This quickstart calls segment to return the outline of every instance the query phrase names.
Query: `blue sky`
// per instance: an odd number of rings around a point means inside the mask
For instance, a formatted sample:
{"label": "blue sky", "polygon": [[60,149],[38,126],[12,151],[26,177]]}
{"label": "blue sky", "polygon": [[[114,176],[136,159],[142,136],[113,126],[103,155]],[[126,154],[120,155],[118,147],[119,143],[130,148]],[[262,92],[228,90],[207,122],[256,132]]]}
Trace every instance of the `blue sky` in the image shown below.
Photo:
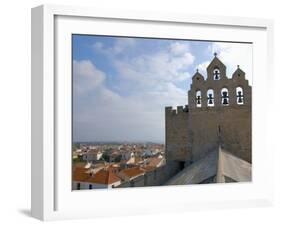
{"label": "blue sky", "polygon": [[143,141],[164,142],[164,110],[165,106],[175,106],[187,104],[187,92],[190,86],[191,79],[197,68],[205,77],[207,66],[213,58],[213,53],[217,52],[219,57],[227,67],[227,74],[230,78],[239,63],[241,69],[245,71],[250,83],[252,82],[252,45],[248,44],[179,40],[135,38],[101,36],[73,35],[73,135],[74,141]]}

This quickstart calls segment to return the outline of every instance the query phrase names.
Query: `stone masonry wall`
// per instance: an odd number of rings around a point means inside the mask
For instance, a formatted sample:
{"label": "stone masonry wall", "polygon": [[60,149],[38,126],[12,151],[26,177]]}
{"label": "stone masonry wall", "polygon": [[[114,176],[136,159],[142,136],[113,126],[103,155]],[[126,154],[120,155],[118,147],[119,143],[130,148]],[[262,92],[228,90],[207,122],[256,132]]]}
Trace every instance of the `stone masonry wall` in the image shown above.
{"label": "stone masonry wall", "polygon": [[176,111],[171,108],[173,107],[166,107],[165,112],[165,124],[166,122],[165,129],[166,129],[165,133],[165,137],[166,143],[165,141],[166,159],[169,161],[188,161],[191,157],[190,147],[188,146],[190,142],[189,143],[188,131],[189,127],[188,118],[188,111],[187,107],[183,108],[182,106],[178,106]]}
{"label": "stone masonry wall", "polygon": [[[197,71],[192,78],[192,83],[188,95],[188,106],[184,107],[178,107],[176,111],[170,107],[166,107],[165,115],[166,117],[166,157],[167,161],[175,160],[178,161],[184,161],[188,164],[197,160],[203,157],[209,152],[218,148],[218,145],[222,145],[227,150],[238,157],[252,163],[251,126],[251,99],[252,89],[245,77],[245,73],[238,66],[231,78],[226,76],[226,66],[219,60],[216,55],[207,68],[207,77],[205,80],[204,76]],[[242,90],[243,103],[238,103],[238,90]],[[223,92],[227,91],[227,105],[224,102]],[[212,97],[213,105],[209,105],[209,94],[212,93]],[[215,71],[219,75],[219,79],[215,79]],[[198,95],[200,96],[199,101],[198,105]]]}
{"label": "stone masonry wall", "polygon": [[234,155],[251,163],[251,110],[246,106],[237,106],[235,107],[225,106],[220,108],[214,108],[195,110],[191,110],[189,113],[189,122],[190,128],[188,133],[190,138],[190,143],[192,154],[192,161],[196,161],[205,156],[209,152],[218,148],[219,143],[227,150]]}

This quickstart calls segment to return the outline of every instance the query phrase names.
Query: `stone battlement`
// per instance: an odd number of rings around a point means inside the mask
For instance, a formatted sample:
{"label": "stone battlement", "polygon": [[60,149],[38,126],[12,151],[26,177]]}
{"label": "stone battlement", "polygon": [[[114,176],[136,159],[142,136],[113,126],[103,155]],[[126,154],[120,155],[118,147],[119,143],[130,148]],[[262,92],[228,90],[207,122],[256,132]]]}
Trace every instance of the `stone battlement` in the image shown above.
{"label": "stone battlement", "polygon": [[168,115],[178,115],[184,113],[188,113],[188,105],[184,105],[186,106],[177,106],[176,110],[175,108],[174,110],[173,107],[169,106],[170,107],[165,107],[165,114]]}

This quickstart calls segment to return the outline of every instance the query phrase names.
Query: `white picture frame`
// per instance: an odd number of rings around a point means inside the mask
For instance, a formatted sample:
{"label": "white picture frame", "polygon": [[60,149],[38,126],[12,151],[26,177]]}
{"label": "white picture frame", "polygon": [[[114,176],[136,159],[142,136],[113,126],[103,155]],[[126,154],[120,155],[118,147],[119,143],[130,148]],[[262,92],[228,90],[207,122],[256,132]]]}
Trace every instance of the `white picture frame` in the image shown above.
{"label": "white picture frame", "polygon": [[[267,149],[267,138],[268,132],[266,123],[267,111],[270,101],[265,101],[264,90],[270,93],[273,77],[273,24],[272,20],[246,18],[188,15],[164,13],[121,11],[116,11],[66,6],[44,5],[32,9],[32,187],[32,193],[31,212],[33,217],[44,220],[83,218],[164,212],[170,212],[212,208],[247,207],[270,205],[273,201],[273,178],[269,176],[273,170],[273,150]],[[120,189],[71,192],[71,165],[70,150],[69,133],[71,133],[70,87],[71,80],[58,75],[71,73],[71,48],[69,48],[69,33],[89,33],[89,27],[99,33],[110,35],[168,37],[183,37],[180,31],[187,27],[191,30],[188,38],[231,41],[248,41],[254,43],[253,62],[254,77],[253,82],[253,179],[252,183],[197,185],[180,186],[151,187],[130,189]],[[167,32],[167,28],[174,29],[173,34]],[[166,29],[153,29],[158,26]],[[216,34],[212,29],[218,29]]]}

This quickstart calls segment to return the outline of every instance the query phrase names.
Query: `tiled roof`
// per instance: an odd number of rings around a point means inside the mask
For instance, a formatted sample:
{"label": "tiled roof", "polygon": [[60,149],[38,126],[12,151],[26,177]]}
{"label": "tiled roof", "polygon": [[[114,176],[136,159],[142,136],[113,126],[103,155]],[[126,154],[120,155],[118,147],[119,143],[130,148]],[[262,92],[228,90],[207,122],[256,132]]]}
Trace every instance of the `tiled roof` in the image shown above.
{"label": "tiled roof", "polygon": [[102,152],[98,149],[91,149],[85,154],[98,154]]}
{"label": "tiled roof", "polygon": [[90,176],[91,175],[87,172],[88,170],[87,168],[77,167],[75,169],[74,167],[72,178],[73,176],[73,181],[81,181],[86,182],[86,181]]}
{"label": "tiled roof", "polygon": [[147,166],[143,166],[142,169],[146,172],[150,172],[155,170],[157,168],[155,166],[145,165]]}
{"label": "tiled roof", "polygon": [[157,167],[157,164],[158,166],[161,162],[162,161],[164,160],[160,158],[150,158],[149,161],[148,165],[151,166]]}
{"label": "tiled roof", "polygon": [[111,165],[107,167],[107,171],[109,171],[113,173],[119,172],[120,170],[120,166],[116,165]]}
{"label": "tiled roof", "polygon": [[87,168],[86,165],[87,167],[87,163],[83,162],[76,162],[78,163],[73,163],[73,169],[78,168]]}
{"label": "tiled roof", "polygon": [[133,167],[135,168],[130,168],[122,170],[121,173],[122,173],[127,176],[131,178],[132,177],[138,176],[139,175],[143,175],[144,173],[144,171],[138,167]]}
{"label": "tiled roof", "polygon": [[97,172],[94,176],[90,181],[93,183],[102,184],[111,184],[117,182],[121,180],[116,174],[111,171],[101,170],[102,171]]}
{"label": "tiled roof", "polygon": [[92,175],[91,174],[87,172],[87,170],[79,168],[76,168],[73,173],[73,181],[77,181],[84,182],[100,184],[112,184],[121,180],[117,175],[110,170],[108,171],[103,169],[97,172],[96,174]]}

